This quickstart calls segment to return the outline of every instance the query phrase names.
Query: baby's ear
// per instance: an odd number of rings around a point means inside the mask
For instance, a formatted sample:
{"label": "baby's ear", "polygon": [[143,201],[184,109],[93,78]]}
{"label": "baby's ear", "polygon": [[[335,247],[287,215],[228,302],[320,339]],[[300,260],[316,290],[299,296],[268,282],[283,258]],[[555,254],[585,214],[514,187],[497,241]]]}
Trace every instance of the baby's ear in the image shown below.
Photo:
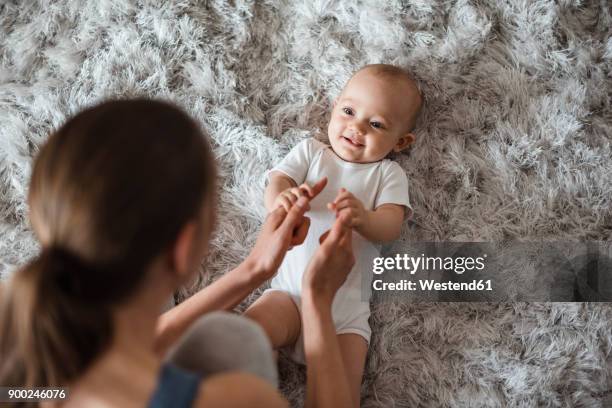
{"label": "baby's ear", "polygon": [[399,152],[415,142],[416,138],[416,136],[412,133],[408,133],[399,137],[399,138],[396,144],[393,149],[395,152]]}

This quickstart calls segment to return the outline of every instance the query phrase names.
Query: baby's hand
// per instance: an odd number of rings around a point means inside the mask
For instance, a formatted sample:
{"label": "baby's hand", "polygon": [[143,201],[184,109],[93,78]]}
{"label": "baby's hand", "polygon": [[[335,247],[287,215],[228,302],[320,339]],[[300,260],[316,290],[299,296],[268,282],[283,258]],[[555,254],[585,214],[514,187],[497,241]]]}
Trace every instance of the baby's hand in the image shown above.
{"label": "baby's hand", "polygon": [[336,212],[336,218],[346,213],[345,217],[348,217],[349,226],[357,229],[361,228],[366,224],[367,218],[367,213],[361,201],[351,193],[342,187],[339,193],[333,202],[327,205],[329,209]]}
{"label": "baby's hand", "polygon": [[288,214],[291,208],[297,201],[300,197],[304,196],[310,200],[318,193],[311,186],[306,183],[304,183],[298,187],[292,187],[285,190],[280,193],[276,198],[273,205],[273,208],[276,209],[282,206]]}

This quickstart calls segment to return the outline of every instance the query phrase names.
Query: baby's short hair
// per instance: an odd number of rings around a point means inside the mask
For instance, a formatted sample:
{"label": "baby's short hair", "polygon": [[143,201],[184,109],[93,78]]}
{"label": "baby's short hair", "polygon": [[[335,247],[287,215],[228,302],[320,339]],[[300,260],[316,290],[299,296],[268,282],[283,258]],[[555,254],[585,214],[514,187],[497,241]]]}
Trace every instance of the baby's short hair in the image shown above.
{"label": "baby's short hair", "polygon": [[419,84],[407,70],[397,66],[389,64],[371,64],[363,66],[355,74],[364,70],[368,70],[384,79],[401,80],[405,81],[413,86],[419,97],[419,103],[416,108],[411,114],[409,120],[409,130],[413,130],[420,115],[425,100],[424,95],[420,89]]}

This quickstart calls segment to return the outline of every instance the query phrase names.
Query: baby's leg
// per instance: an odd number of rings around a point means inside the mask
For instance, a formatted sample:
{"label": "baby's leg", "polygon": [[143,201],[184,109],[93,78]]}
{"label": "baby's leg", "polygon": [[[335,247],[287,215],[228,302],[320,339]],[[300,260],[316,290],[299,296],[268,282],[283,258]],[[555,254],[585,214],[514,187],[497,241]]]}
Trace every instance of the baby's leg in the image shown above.
{"label": "baby's leg", "polygon": [[353,407],[360,407],[361,386],[363,374],[368,347],[366,340],[361,335],[350,333],[345,333],[337,336],[345,369],[348,379],[350,388],[354,403]]}
{"label": "baby's leg", "polygon": [[301,328],[301,321],[299,311],[296,305],[288,293],[274,290],[266,292],[247,309],[244,315],[252,319],[262,326],[275,349],[295,344],[299,336]]}

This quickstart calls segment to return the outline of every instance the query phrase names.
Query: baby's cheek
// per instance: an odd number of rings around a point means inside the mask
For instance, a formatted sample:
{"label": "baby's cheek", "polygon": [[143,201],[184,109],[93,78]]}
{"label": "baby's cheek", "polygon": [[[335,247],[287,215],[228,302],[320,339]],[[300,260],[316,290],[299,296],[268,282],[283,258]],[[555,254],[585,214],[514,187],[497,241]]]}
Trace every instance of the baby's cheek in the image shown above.
{"label": "baby's cheek", "polygon": [[338,133],[342,126],[340,121],[336,120],[332,120],[329,125],[329,133],[333,134]]}
{"label": "baby's cheek", "polygon": [[370,144],[368,153],[371,157],[369,158],[377,159],[381,158],[385,156],[386,156],[387,151],[386,146],[378,141],[375,142]]}
{"label": "baby's cheek", "polygon": [[335,126],[341,121],[341,117],[340,119],[337,114],[332,114],[332,116],[330,120],[330,125]]}

